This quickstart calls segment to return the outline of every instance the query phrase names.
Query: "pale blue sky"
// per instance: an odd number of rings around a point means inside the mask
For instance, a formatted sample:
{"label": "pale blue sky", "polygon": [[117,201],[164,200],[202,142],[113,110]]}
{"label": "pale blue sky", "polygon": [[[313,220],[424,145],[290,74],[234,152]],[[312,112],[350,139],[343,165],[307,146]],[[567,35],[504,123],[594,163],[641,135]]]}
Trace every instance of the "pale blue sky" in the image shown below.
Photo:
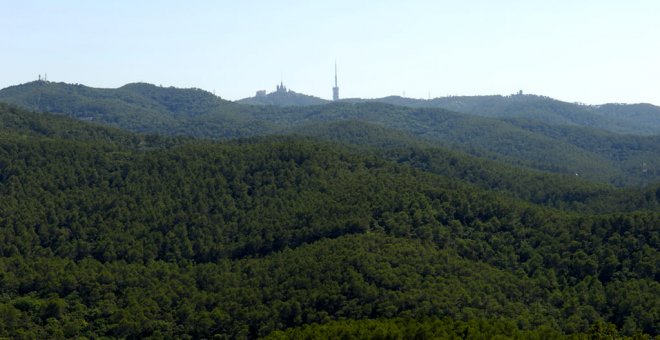
{"label": "pale blue sky", "polygon": [[654,0],[461,1],[286,1],[178,1],[0,0],[0,88],[33,80],[47,72],[49,80],[83,84],[95,87],[117,87],[130,82],[142,81],[167,86],[203,88],[231,100],[251,96],[259,89],[273,90],[281,78],[291,90],[331,99],[334,61],[338,63],[340,96],[370,98],[396,94],[419,98],[453,95],[509,94],[520,90],[572,102],[577,101],[592,104],[611,102],[647,102],[660,105],[660,1]]}

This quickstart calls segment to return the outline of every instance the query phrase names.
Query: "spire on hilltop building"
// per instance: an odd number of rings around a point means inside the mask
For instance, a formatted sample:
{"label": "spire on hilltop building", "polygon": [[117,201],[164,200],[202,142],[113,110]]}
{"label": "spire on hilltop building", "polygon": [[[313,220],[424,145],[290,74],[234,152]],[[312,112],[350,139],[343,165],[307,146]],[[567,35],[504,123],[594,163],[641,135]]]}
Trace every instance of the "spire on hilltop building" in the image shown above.
{"label": "spire on hilltop building", "polygon": [[339,100],[339,90],[337,80],[337,65],[335,60],[335,85],[333,88],[333,101],[335,101]]}
{"label": "spire on hilltop building", "polygon": [[283,85],[283,81],[281,81],[280,85],[276,85],[276,92],[280,93],[283,92],[283,93],[287,92],[287,90],[285,86]]}

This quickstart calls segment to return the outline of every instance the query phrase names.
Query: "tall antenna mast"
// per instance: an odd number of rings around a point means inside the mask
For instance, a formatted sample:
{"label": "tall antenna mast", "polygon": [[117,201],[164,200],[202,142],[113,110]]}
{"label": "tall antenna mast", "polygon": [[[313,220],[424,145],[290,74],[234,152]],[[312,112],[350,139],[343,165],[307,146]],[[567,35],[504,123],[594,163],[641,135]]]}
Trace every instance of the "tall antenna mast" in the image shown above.
{"label": "tall antenna mast", "polygon": [[335,87],[338,87],[337,82],[337,64],[335,60]]}
{"label": "tall antenna mast", "polygon": [[335,101],[339,100],[339,90],[337,80],[337,64],[335,59],[335,85],[333,88],[333,101]]}

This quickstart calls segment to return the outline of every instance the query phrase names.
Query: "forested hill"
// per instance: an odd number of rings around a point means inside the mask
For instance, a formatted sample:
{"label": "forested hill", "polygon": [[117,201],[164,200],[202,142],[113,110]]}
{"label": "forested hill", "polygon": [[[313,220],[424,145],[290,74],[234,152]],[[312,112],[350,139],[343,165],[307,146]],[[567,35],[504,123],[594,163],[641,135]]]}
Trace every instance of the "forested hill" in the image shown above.
{"label": "forested hill", "polygon": [[[160,115],[166,113],[173,115],[196,115],[221,111],[241,111],[212,94],[198,89],[183,89],[164,87],[143,83],[128,84],[117,89],[100,89],[78,85],[40,81],[0,89],[0,101],[16,104],[34,110],[67,114],[79,118],[105,120],[99,115],[108,114],[115,116],[120,112],[135,113],[148,117],[154,122],[163,119]],[[617,133],[647,135],[660,135],[660,108],[649,104],[621,104],[585,105],[564,102],[543,96],[521,95],[459,96],[441,97],[428,100],[393,96],[375,99],[344,99],[343,102],[357,103],[364,102],[377,102],[413,108],[439,108],[451,111],[495,118],[523,118],[555,125],[573,125],[601,129]],[[330,101],[285,89],[240,100],[236,103],[255,105],[284,106],[313,106],[326,104]]]}
{"label": "forested hill", "polygon": [[617,190],[609,185],[590,182],[578,176],[556,174],[518,167],[442,147],[436,143],[375,124],[358,121],[340,121],[327,123],[314,123],[296,128],[288,132],[297,135],[309,136],[354,148],[361,152],[371,153],[398,163],[468,182],[487,190],[497,190],[530,202],[556,208],[585,212],[611,212],[620,210],[630,211],[641,209],[660,210],[655,198],[656,190],[660,190],[660,182],[643,188],[633,188],[625,190]]}
{"label": "forested hill", "polygon": [[[143,148],[139,143],[121,143],[126,133],[72,121],[70,126],[49,124],[66,118],[32,114],[0,105],[0,117],[15,117],[12,128],[0,128],[0,309],[0,337],[19,338],[146,338],[210,338],[216,335],[230,338],[281,337],[290,334],[316,334],[320,323],[326,332],[358,332],[376,324],[401,332],[409,330],[473,334],[489,329],[541,338],[546,334],[607,335],[658,334],[660,284],[658,230],[660,212],[648,209],[597,214],[551,209],[484,189],[461,180],[389,160],[373,154],[298,137],[266,137],[225,142],[186,141]],[[100,129],[86,136],[79,129]]]}
{"label": "forested hill", "polygon": [[[647,199],[647,192],[655,192],[655,185],[642,189],[618,190],[611,186],[589,182],[579,177],[558,175],[516,167],[444,148],[433,142],[416,138],[412,135],[371,123],[347,120],[327,123],[315,123],[290,130],[287,134],[302,135],[351,147],[355,152],[372,154],[402,164],[464,181],[488,190],[502,191],[526,201],[551,207],[570,210],[599,212],[630,211],[642,208],[649,209],[658,209],[653,199]],[[18,138],[29,139],[42,137],[90,142],[125,147],[137,150],[168,148],[194,140],[190,138],[174,138],[151,134],[147,135],[130,133],[118,129],[72,120],[63,116],[37,113],[0,103],[0,131]]]}
{"label": "forested hill", "polygon": [[199,90],[166,88],[145,84],[130,84],[118,89],[95,89],[78,85],[44,82],[33,82],[0,90],[0,100],[14,103],[33,110],[42,109],[133,131],[221,139],[286,133],[308,125],[347,121],[358,121],[375,124],[481,157],[493,159],[513,165],[567,175],[576,175],[589,180],[623,186],[641,186],[660,181],[660,136],[644,136],[622,135],[591,128],[544,123],[536,119],[483,117],[440,109],[402,107],[373,102],[353,104],[349,103],[332,103],[323,105],[298,107],[252,106],[224,101],[207,92]]}
{"label": "forested hill", "polygon": [[[400,106],[418,108],[439,108],[457,112],[466,113],[487,117],[504,118],[523,118],[556,125],[570,125],[602,129],[617,133],[641,135],[660,135],[660,107],[649,104],[618,104],[588,105],[564,102],[543,96],[518,94],[507,96],[496,95],[486,96],[453,96],[434,98],[429,100],[394,96],[372,99],[348,98],[341,101],[351,103],[377,102]],[[266,95],[247,98],[237,101],[244,104],[286,106],[298,106],[326,104],[330,101],[297,93],[280,93],[274,92]]]}
{"label": "forested hill", "polygon": [[[571,125],[601,129],[613,132],[626,134],[655,135],[660,134],[660,107],[647,104],[629,104],[585,105],[565,102],[542,96],[520,94],[508,96],[495,95],[491,96],[455,96],[435,98],[429,100],[409,98],[394,96],[368,100],[400,106],[419,108],[440,108],[458,112],[498,118],[523,118],[555,125]],[[348,100],[350,102],[365,102],[360,99]]]}
{"label": "forested hill", "polygon": [[[94,88],[76,84],[57,83],[42,81],[36,81],[11,87],[0,90],[0,101],[17,105],[32,110],[62,114],[82,120],[96,122],[139,132],[181,134],[177,128],[194,117],[211,113],[222,112],[222,116],[215,119],[235,129],[245,123],[239,115],[235,115],[235,108],[239,105],[221,99],[208,92],[197,89],[188,89],[168,88],[142,83],[128,84],[116,89],[108,89]],[[220,133],[232,135],[231,131],[222,130]],[[195,135],[196,131],[190,131],[189,135]]]}
{"label": "forested hill", "polygon": [[231,105],[231,102],[226,101],[208,92],[198,89],[182,89],[171,87],[162,87],[144,83],[131,83],[115,89],[94,88],[78,84],[57,83],[44,81],[35,81],[24,84],[5,88],[0,91],[0,100],[38,111],[47,112],[62,113],[78,118],[93,118],[97,115],[116,115],[121,111],[126,111],[126,115],[134,111],[143,115],[155,114],[166,115],[197,115],[209,112],[223,106]]}
{"label": "forested hill", "polygon": [[237,103],[253,105],[291,106],[302,106],[321,105],[329,103],[330,101],[296,92],[289,90],[282,91],[277,91],[265,94],[258,94],[253,97],[245,98],[237,101]]}
{"label": "forested hill", "polygon": [[332,105],[308,107],[304,109],[283,109],[276,115],[262,114],[255,116],[261,119],[269,119],[280,125],[290,126],[289,130],[304,130],[308,124],[315,126],[344,121],[360,121],[375,124],[426,140],[482,157],[493,159],[515,165],[551,172],[582,177],[590,180],[611,183],[621,186],[642,185],[660,181],[660,136],[628,136],[592,129],[579,129],[550,125],[527,120],[504,120],[466,115],[439,109],[418,109],[399,107],[378,103],[365,103],[355,104],[337,103]]}
{"label": "forested hill", "polygon": [[0,102],[0,132],[6,138],[14,138],[28,140],[46,138],[56,140],[72,140],[81,142],[98,143],[103,145],[127,147],[137,149],[149,149],[169,147],[183,143],[192,139],[181,137],[175,138],[152,134],[137,134],[110,127],[83,122],[59,115],[46,114],[29,111]]}

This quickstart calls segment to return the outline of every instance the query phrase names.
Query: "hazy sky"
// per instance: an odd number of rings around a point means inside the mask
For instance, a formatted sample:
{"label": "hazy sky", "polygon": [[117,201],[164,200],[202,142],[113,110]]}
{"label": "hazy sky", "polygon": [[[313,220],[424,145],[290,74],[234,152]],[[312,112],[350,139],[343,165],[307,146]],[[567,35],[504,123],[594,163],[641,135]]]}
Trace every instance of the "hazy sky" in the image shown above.
{"label": "hazy sky", "polygon": [[409,97],[422,98],[454,95],[510,94],[519,90],[572,102],[595,104],[610,102],[647,102],[660,105],[660,0],[457,1],[386,1],[286,1],[178,1],[0,0],[0,88],[35,80],[39,74],[47,73],[49,80],[83,84],[95,87],[117,87],[126,83],[141,81],[166,86],[203,88],[231,101],[250,96],[260,89],[273,91],[281,79],[292,90],[325,98],[332,97],[334,61],[338,63],[340,96],[369,98],[404,94]]}

